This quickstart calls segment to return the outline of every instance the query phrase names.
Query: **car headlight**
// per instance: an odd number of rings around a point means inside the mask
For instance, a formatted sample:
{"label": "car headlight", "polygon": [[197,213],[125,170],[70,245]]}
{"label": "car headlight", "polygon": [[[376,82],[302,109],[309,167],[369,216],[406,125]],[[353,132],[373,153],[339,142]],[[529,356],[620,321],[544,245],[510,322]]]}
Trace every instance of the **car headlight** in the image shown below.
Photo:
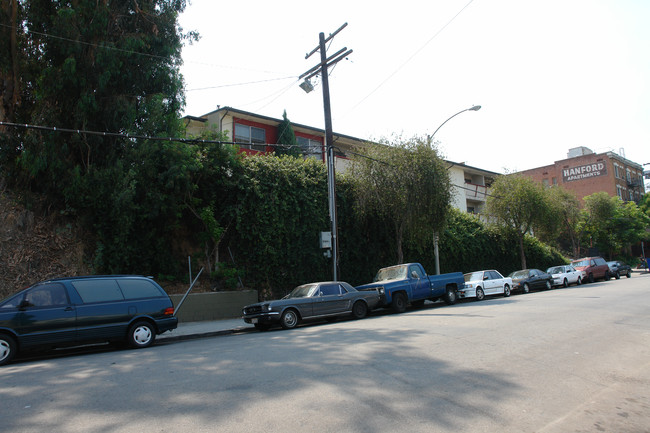
{"label": "car headlight", "polygon": [[377,290],[380,295],[384,295],[385,293],[385,288],[383,286],[379,286]]}
{"label": "car headlight", "polygon": [[272,308],[270,304],[264,304],[262,308],[263,311],[267,311],[268,312],[272,311]]}
{"label": "car headlight", "polygon": [[473,288],[473,284],[467,283],[465,284],[465,288]]}

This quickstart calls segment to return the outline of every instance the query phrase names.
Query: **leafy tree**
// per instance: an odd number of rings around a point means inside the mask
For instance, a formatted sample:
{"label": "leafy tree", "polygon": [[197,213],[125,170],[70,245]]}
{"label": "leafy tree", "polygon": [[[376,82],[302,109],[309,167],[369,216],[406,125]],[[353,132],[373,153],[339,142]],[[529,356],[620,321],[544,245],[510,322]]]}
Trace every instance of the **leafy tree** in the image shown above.
{"label": "leafy tree", "polygon": [[522,270],[527,268],[524,246],[524,237],[536,224],[540,224],[543,220],[544,216],[549,214],[548,205],[542,186],[531,179],[517,174],[511,174],[498,177],[493,184],[491,195],[487,201],[488,213],[516,233],[519,243],[519,247]]}
{"label": "leafy tree", "polygon": [[584,240],[595,246],[602,251],[606,251],[609,257],[613,257],[615,253],[623,248],[628,248],[632,244],[638,242],[647,236],[647,229],[650,224],[650,218],[633,202],[624,203],[619,197],[610,197],[606,192],[599,192],[584,198],[585,207],[582,213],[581,223]]}
{"label": "leafy tree", "polygon": [[283,119],[277,128],[278,132],[277,144],[281,146],[276,147],[275,152],[278,156],[284,155],[288,155],[296,157],[301,156],[301,152],[297,142],[293,128],[287,116],[286,109],[283,113]]}
{"label": "leafy tree", "polygon": [[545,207],[546,213],[540,221],[537,221],[534,227],[534,233],[539,239],[549,244],[556,245],[566,251],[570,251],[575,258],[579,254],[579,236],[577,232],[577,227],[580,217],[580,202],[574,194],[559,186],[553,186],[555,187],[543,189],[547,205]]}
{"label": "leafy tree", "polygon": [[439,233],[444,227],[450,206],[451,192],[451,185],[448,173],[436,147],[429,142],[417,137],[406,140],[399,136],[395,136],[391,140],[383,139],[378,144],[368,145],[359,152],[361,156],[355,157],[348,174],[355,184],[356,198],[358,209],[362,215],[377,215],[386,220],[393,228],[397,262],[402,264],[404,257],[403,244],[406,237],[419,246],[432,239],[434,233]]}
{"label": "leafy tree", "polygon": [[[183,104],[182,81],[179,70],[182,41],[193,35],[183,35],[177,27],[177,16],[185,7],[185,1],[169,0],[148,0],[140,2],[99,2],[88,0],[53,2],[46,0],[24,0],[24,26],[14,28],[16,32],[26,29],[26,41],[20,54],[28,69],[37,72],[26,76],[21,86],[34,98],[24,121],[28,123],[85,131],[117,132],[145,135],[175,135],[180,132],[179,114]],[[83,177],[92,170],[112,167],[136,142],[122,138],[85,134],[67,134],[31,130],[25,136],[16,159],[23,171],[21,179],[34,189],[45,192],[65,205],[74,205],[79,179],[68,174],[74,172]]]}
{"label": "leafy tree", "polygon": [[187,222],[193,233],[197,233],[198,241],[202,244],[206,269],[209,274],[219,271],[220,261],[220,245],[229,228],[233,225],[239,203],[238,198],[241,193],[240,189],[243,172],[241,157],[237,152],[237,148],[228,144],[213,143],[217,141],[228,141],[228,134],[208,130],[202,133],[197,142],[191,146],[197,165],[197,170],[192,173],[192,188],[187,190],[184,202],[192,218]]}

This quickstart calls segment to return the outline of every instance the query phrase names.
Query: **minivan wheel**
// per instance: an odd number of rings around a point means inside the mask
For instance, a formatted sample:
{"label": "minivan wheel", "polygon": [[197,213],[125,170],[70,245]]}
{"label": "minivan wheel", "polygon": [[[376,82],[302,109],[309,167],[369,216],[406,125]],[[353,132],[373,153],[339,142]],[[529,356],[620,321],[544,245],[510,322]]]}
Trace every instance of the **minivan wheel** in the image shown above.
{"label": "minivan wheel", "polygon": [[12,360],[16,353],[17,349],[16,344],[13,338],[5,334],[0,334],[0,365],[4,365],[8,363]]}
{"label": "minivan wheel", "polygon": [[153,344],[155,337],[155,331],[153,327],[149,322],[145,321],[139,321],[132,325],[130,329],[129,328],[128,341],[129,345],[134,348],[145,348]]}

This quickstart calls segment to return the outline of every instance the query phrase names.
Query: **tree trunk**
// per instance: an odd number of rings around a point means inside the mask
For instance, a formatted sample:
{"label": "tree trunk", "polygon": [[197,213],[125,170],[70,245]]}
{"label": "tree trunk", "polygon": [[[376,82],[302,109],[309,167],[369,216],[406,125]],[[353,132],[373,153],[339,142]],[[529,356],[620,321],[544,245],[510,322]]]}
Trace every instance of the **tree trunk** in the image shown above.
{"label": "tree trunk", "polygon": [[527,269],[525,253],[524,252],[524,244],[523,239],[524,241],[524,235],[523,233],[519,233],[519,243],[520,247],[521,263],[522,268],[520,269]]}

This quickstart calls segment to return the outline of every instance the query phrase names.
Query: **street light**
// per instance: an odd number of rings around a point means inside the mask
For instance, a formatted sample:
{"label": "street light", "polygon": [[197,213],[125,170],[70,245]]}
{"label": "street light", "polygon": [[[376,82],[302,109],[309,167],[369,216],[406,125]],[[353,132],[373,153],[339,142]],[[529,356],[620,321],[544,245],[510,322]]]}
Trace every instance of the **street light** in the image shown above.
{"label": "street light", "polygon": [[[475,105],[471,107],[460,111],[456,113],[443,122],[432,134],[428,136],[428,140],[431,141],[440,128],[450,120],[454,117],[466,111],[477,111],[481,109],[481,105]],[[434,246],[434,253],[435,261],[436,275],[440,274],[439,254],[438,241],[438,234],[434,232],[433,236]]]}
{"label": "street light", "polygon": [[433,138],[439,129],[450,120],[454,117],[466,111],[477,111],[481,109],[481,105],[476,105],[469,108],[462,110],[457,113],[456,113],[443,122],[429,137],[429,139],[433,139]]}

